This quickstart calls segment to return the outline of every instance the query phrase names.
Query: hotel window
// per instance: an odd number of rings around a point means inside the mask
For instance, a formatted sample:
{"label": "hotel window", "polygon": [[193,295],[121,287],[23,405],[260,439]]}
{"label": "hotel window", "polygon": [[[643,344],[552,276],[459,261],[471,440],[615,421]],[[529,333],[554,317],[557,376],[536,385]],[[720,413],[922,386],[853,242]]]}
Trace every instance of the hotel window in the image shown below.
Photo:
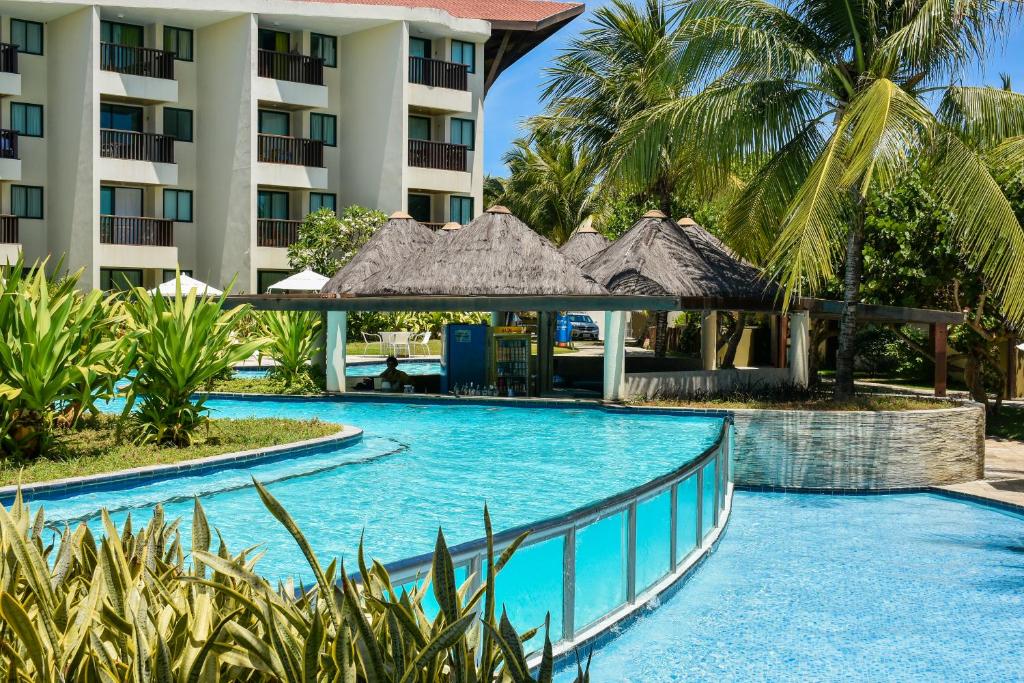
{"label": "hotel window", "polygon": [[427,141],[431,140],[431,118],[415,116],[408,116],[409,139]]}
{"label": "hotel window", "polygon": [[17,45],[19,52],[26,54],[43,55],[43,24],[36,22],[17,19],[10,19],[10,37],[11,43]]}
{"label": "hotel window", "polygon": [[258,49],[276,52],[288,52],[290,48],[290,34],[283,32],[261,28],[258,32]]}
{"label": "hotel window", "polygon": [[108,43],[130,47],[142,47],[146,44],[144,38],[145,34],[144,26],[107,21],[101,21],[101,42]]}
{"label": "hotel window", "polygon": [[475,130],[475,122],[471,120],[456,118],[451,118],[451,143],[466,145],[469,150],[474,150]]}
{"label": "hotel window", "polygon": [[330,67],[337,67],[337,39],[333,36],[329,36],[316,33],[311,33],[310,38],[312,56],[317,57],[323,60],[325,66]]}
{"label": "hotel window", "polygon": [[417,221],[423,223],[431,222],[432,214],[431,196],[422,194],[409,194],[407,198],[408,213]]}
{"label": "hotel window", "polygon": [[189,29],[178,28],[165,25],[164,29],[163,50],[174,53],[176,60],[185,61],[193,61],[193,31]]}
{"label": "hotel window", "polygon": [[450,196],[450,220],[464,225],[470,222],[473,218],[473,197]]}
{"label": "hotel window", "polygon": [[43,137],[43,105],[30,104],[13,101],[10,105],[10,114],[11,128],[20,135],[30,137]]}
{"label": "hotel window", "polygon": [[142,132],[143,109],[139,107],[106,103],[101,103],[100,112],[100,129],[107,129]]}
{"label": "hotel window", "polygon": [[326,208],[336,212],[336,195],[332,193],[322,193],[312,192],[309,196],[309,212],[312,213],[322,208]]}
{"label": "hotel window", "polygon": [[11,213],[21,218],[32,219],[40,219],[44,218],[43,209],[43,188],[34,186],[11,185]]}
{"label": "hotel window", "polygon": [[139,217],[143,215],[143,189],[119,186],[100,186],[100,214],[104,216],[120,216]]}
{"label": "hotel window", "polygon": [[327,114],[310,113],[310,139],[322,141],[327,146],[336,146],[336,116]]}
{"label": "hotel window", "polygon": [[[167,282],[176,279],[176,271],[171,269],[163,269],[162,274],[161,282]],[[193,272],[190,268],[189,270],[183,269],[180,272],[181,276],[193,277]]]}
{"label": "hotel window", "polygon": [[171,137],[178,141],[189,142],[193,142],[193,112],[190,110],[167,107],[163,108],[163,134]]}
{"label": "hotel window", "polygon": [[100,289],[106,291],[117,290],[124,291],[136,287],[141,287],[143,280],[143,272],[139,269],[116,269],[100,268]]}
{"label": "hotel window", "polygon": [[178,222],[193,222],[193,192],[188,190],[165,189],[163,192],[163,218]]}
{"label": "hotel window", "polygon": [[431,58],[432,54],[431,45],[431,40],[414,37],[410,37],[409,42],[410,57]]}
{"label": "hotel window", "polygon": [[259,133],[273,135],[286,136],[290,136],[290,115],[285,112],[266,110],[259,110],[258,115],[258,123]]}
{"label": "hotel window", "polygon": [[467,73],[475,73],[475,45],[476,44],[452,39],[451,44],[452,62],[467,65]]}
{"label": "hotel window", "polygon": [[289,219],[289,194],[286,192],[258,190],[257,217],[261,219],[274,219],[285,220]]}
{"label": "hotel window", "polygon": [[269,287],[291,275],[290,271],[284,270],[257,270],[257,276],[258,282],[257,287],[259,293],[265,293]]}

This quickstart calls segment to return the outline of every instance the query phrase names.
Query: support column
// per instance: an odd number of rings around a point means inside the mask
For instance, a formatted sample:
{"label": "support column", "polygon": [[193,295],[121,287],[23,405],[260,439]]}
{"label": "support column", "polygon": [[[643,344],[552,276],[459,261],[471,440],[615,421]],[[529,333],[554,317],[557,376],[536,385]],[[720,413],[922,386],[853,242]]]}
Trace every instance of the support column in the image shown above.
{"label": "support column", "polygon": [[493,311],[490,314],[490,326],[493,328],[498,327],[503,325],[503,316],[501,312]]}
{"label": "support column", "polygon": [[1012,400],[1017,397],[1017,385],[1018,387],[1017,377],[1019,368],[1018,359],[1018,355],[1019,351],[1017,347],[1019,341],[1016,337],[1012,337],[1007,340],[1007,359],[1006,363],[1007,371],[1006,398]]}
{"label": "support column", "polygon": [[604,363],[603,384],[603,397],[605,401],[620,401],[624,399],[625,375],[625,346],[626,312],[622,311],[605,311],[605,318]]}
{"label": "support column", "polygon": [[717,346],[718,334],[718,316],[717,311],[704,311],[702,314],[701,327],[701,353],[703,370],[715,370],[718,366]]}
{"label": "support column", "polygon": [[931,336],[934,341],[934,395],[937,397],[945,397],[947,394],[947,363],[948,349],[947,338],[948,328],[946,324],[938,323],[931,325]]}
{"label": "support column", "polygon": [[554,370],[553,366],[554,354],[554,331],[555,313],[548,311],[539,311],[538,316],[537,351],[537,385],[536,389],[538,396],[553,391],[553,380]]}
{"label": "support column", "polygon": [[810,326],[810,320],[809,313],[805,311],[798,311],[790,314],[789,328],[790,336],[789,362],[790,366],[790,378],[794,385],[806,388],[809,384]]}
{"label": "support column", "polygon": [[777,322],[776,351],[776,368],[784,368],[787,366],[787,346],[789,334],[789,320],[786,315],[781,314],[776,317]]}
{"label": "support column", "polygon": [[347,325],[347,313],[343,311],[328,311],[327,316],[327,357],[326,384],[328,392],[345,393]]}

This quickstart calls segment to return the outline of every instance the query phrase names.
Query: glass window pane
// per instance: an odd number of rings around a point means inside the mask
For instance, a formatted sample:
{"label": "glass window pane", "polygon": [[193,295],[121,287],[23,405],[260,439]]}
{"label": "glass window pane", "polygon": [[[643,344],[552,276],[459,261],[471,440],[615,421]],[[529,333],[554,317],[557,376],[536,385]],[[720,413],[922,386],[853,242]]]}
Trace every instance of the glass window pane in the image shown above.
{"label": "glass window pane", "polygon": [[10,108],[11,128],[22,135],[36,137],[41,137],[43,134],[43,107],[39,105],[16,102],[12,102]]}
{"label": "glass window pane", "polygon": [[176,192],[173,190],[167,190],[165,189],[163,193],[163,218],[170,220],[176,220],[177,210]]}
{"label": "glass window pane", "polygon": [[420,38],[410,37],[410,57],[430,58],[431,52],[430,41],[425,39]]}
{"label": "glass window pane", "polygon": [[623,511],[579,529],[576,534],[575,601],[574,621],[577,632],[624,603],[626,599],[625,512]]}
{"label": "glass window pane", "polygon": [[670,546],[671,536],[671,491],[666,491],[637,505],[636,578],[636,589],[638,593],[648,588],[668,573],[671,568],[671,550]]}
{"label": "glass window pane", "polygon": [[334,67],[337,65],[336,54],[336,37],[313,33],[311,35],[311,51],[313,56],[321,58],[325,66]]}
{"label": "glass window pane", "polygon": [[707,536],[714,528],[714,518],[716,506],[716,492],[717,462],[713,460],[703,467],[702,506],[702,537]]}
{"label": "glass window pane", "polygon": [[34,54],[39,55],[43,54],[43,26],[41,23],[15,19],[11,19],[10,25],[11,31],[11,42],[18,46],[19,52],[27,54]]}
{"label": "glass window pane", "polygon": [[413,116],[409,116],[409,138],[415,140],[422,140],[429,141],[431,138],[431,122],[429,118]]}
{"label": "glass window pane", "polygon": [[420,222],[431,222],[432,215],[431,204],[431,198],[429,195],[409,194],[407,203],[408,207],[408,213],[416,220]]}
{"label": "glass window pane", "polygon": [[473,214],[473,199],[470,197],[451,196],[450,201],[450,220],[462,224],[467,224],[472,220]]}
{"label": "glass window pane", "polygon": [[475,133],[474,127],[475,123],[473,120],[454,118],[451,121],[451,140],[453,144],[461,144],[465,145],[471,150],[473,149]]}
{"label": "glass window pane", "polygon": [[193,138],[192,125],[192,112],[189,110],[166,107],[163,109],[164,115],[164,134],[172,137],[180,141],[191,142]]}
{"label": "glass window pane", "polygon": [[521,632],[536,627],[541,627],[536,636],[523,645],[527,653],[540,650],[544,642],[543,626],[546,613],[551,614],[551,625],[550,636],[553,643],[562,638],[563,561],[564,551],[564,538],[560,536],[532,545],[519,548],[497,576],[495,595],[496,612],[499,619],[502,604],[506,608],[510,622]]}
{"label": "glass window pane", "polygon": [[164,50],[175,53],[175,59],[185,61],[192,61],[193,57],[192,45],[193,41],[193,34],[192,30],[173,27],[164,27]]}
{"label": "glass window pane", "polygon": [[695,473],[679,483],[677,490],[677,500],[676,559],[677,564],[682,562],[697,545],[697,477]]}
{"label": "glass window pane", "polygon": [[475,44],[462,41],[452,40],[452,62],[466,65],[469,73],[475,73]]}
{"label": "glass window pane", "polygon": [[101,200],[101,215],[113,215],[114,199],[114,189],[111,187],[101,186],[100,190]]}
{"label": "glass window pane", "polygon": [[259,132],[265,134],[286,136],[290,135],[290,117],[288,113],[265,110],[259,110]]}

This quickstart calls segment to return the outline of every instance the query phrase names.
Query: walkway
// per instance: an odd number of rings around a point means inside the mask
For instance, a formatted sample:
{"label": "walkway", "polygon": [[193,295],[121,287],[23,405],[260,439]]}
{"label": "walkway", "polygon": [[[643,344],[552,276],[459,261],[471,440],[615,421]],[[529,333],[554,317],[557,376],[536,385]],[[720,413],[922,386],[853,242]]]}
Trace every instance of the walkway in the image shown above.
{"label": "walkway", "polygon": [[943,487],[948,490],[979,496],[1024,507],[1024,442],[989,437],[986,441],[985,478],[977,481]]}

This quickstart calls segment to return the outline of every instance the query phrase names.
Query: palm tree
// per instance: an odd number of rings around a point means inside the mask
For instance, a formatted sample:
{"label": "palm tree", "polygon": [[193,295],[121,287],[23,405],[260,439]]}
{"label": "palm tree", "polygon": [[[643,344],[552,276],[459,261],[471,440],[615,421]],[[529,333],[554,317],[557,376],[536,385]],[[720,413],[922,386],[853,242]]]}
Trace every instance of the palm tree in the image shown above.
{"label": "palm tree", "polygon": [[594,186],[597,168],[592,164],[586,151],[578,151],[562,136],[540,132],[531,139],[521,138],[513,141],[512,148],[502,157],[510,171],[509,177],[504,181],[499,201],[536,230],[558,244],[564,243],[572,233],[594,210]]}
{"label": "palm tree", "polygon": [[971,266],[979,269],[1001,296],[1007,316],[1024,320],[1024,232],[994,178],[990,164],[1024,164],[1024,97],[992,88],[963,87],[957,82],[965,67],[985,60],[992,42],[1005,35],[1016,4],[987,0],[796,0],[781,7],[764,0],[683,0],[677,38],[688,46],[677,67],[686,80],[708,84],[699,93],[660,105],[636,117],[615,133],[631,151],[625,162],[635,173],[658,172],[657,143],[669,134],[703,143],[694,150],[726,170],[743,165],[759,167],[726,216],[727,239],[741,254],[761,264],[784,284],[787,303],[792,295],[816,291],[831,278],[842,272],[844,309],[841,316],[835,397],[842,400],[853,394],[854,336],[862,273],[865,210],[870,196],[894,186],[914,159],[921,159],[933,194],[953,213],[954,232]]}

